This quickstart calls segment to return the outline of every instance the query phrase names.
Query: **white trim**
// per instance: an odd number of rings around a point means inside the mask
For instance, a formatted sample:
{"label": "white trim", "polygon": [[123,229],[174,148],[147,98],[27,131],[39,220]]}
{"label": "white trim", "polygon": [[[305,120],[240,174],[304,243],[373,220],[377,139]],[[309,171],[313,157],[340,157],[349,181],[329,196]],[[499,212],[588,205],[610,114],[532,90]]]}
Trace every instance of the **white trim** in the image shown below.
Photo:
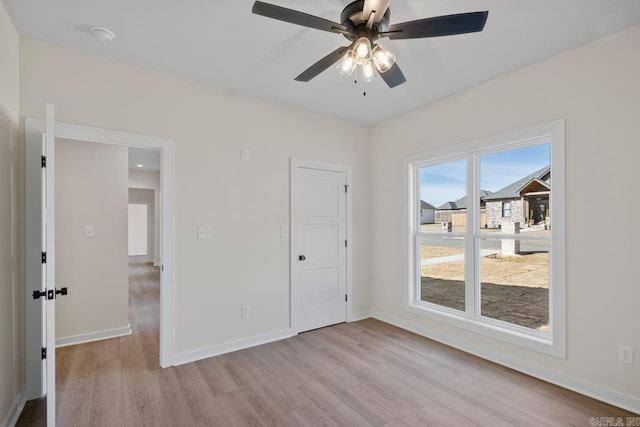
{"label": "white trim", "polygon": [[[502,146],[508,146],[538,140],[544,135],[564,135],[564,131],[565,119],[555,121],[551,122],[484,138],[469,142],[458,144],[435,150],[418,153],[405,158],[405,163],[422,163],[425,157],[429,157],[429,162],[424,162],[426,165],[430,163],[435,164],[442,163],[443,160],[451,161],[465,159],[467,154],[459,154],[463,152],[481,151],[485,154],[500,151]],[[487,145],[492,146],[491,150],[486,149]],[[535,137],[531,136],[534,133]]]}
{"label": "white trim", "polygon": [[437,330],[376,311],[373,311],[371,317],[449,346],[481,358],[515,370],[553,384],[598,400],[640,414],[640,398],[632,396],[599,386],[570,376],[555,372],[553,373],[539,366],[525,362],[521,359],[513,357],[503,352],[492,351],[484,347],[470,344],[466,341],[453,340],[450,335],[441,333]]}
{"label": "white trim", "polygon": [[366,312],[361,312],[353,314],[351,318],[347,321],[350,322],[355,322],[370,318],[372,317],[372,315],[370,311],[364,311]]}
{"label": "white trim", "polygon": [[346,291],[347,295],[346,314],[345,320],[349,322],[353,321],[352,261],[353,258],[352,253],[353,244],[352,235],[352,204],[353,193],[352,178],[352,168],[350,166],[290,158],[290,165],[290,258],[290,324],[291,330],[297,334],[300,330],[300,312],[297,304],[299,295],[297,288],[293,286],[296,271],[295,268],[298,254],[296,237],[298,226],[297,220],[299,215],[295,212],[296,204],[295,197],[299,189],[299,184],[295,178],[295,173],[298,168],[306,168],[345,173],[345,182],[348,187],[346,195],[346,238],[348,243],[346,250]]}
{"label": "white trim", "polygon": [[2,426],[7,427],[14,427],[16,424],[20,416],[26,402],[24,392],[21,392],[14,400],[13,404],[10,409],[10,410],[2,421]]}
{"label": "white trim", "polygon": [[296,334],[289,329],[286,329],[233,341],[186,352],[174,355],[173,366],[177,366],[232,352],[273,342],[292,337]]}
{"label": "white trim", "polygon": [[[175,231],[174,189],[174,140],[159,137],[111,130],[66,123],[56,122],[56,137],[89,142],[94,142],[155,149],[160,149],[161,157],[161,186],[162,196],[160,205],[161,213],[160,238],[163,270],[161,274],[159,354],[160,366],[164,368],[173,365],[174,349],[174,292],[175,270],[174,245]],[[37,119],[27,119],[34,125],[44,130],[45,120]]]}
{"label": "white trim", "polygon": [[132,334],[132,330],[130,324],[125,327],[77,335],[65,337],[56,338],[56,348],[97,341],[107,339],[115,338],[130,335]]}
{"label": "white trim", "polygon": [[[404,159],[404,171],[407,180],[404,187],[405,225],[405,293],[404,306],[405,312],[431,319],[559,358],[566,359],[566,291],[564,205],[565,199],[564,184],[564,168],[565,124],[564,119],[441,149],[409,156]],[[418,216],[420,196],[416,191],[419,187],[419,168],[464,159],[467,163],[467,194],[474,200],[479,200],[479,156],[551,142],[550,143],[554,185],[552,199],[553,211],[557,216],[550,242],[551,251],[549,255],[550,298],[549,317],[550,331],[545,333],[479,316],[477,291],[474,281],[479,275],[479,267],[474,259],[468,259],[465,271],[466,293],[465,311],[458,311],[420,301],[417,284],[420,268],[416,255],[419,251],[419,239],[424,233],[420,233]],[[480,228],[476,205],[472,203],[467,208],[474,221],[460,237],[465,237],[465,253],[478,253],[478,242],[486,237],[477,233]],[[437,237],[440,233],[427,233]]]}

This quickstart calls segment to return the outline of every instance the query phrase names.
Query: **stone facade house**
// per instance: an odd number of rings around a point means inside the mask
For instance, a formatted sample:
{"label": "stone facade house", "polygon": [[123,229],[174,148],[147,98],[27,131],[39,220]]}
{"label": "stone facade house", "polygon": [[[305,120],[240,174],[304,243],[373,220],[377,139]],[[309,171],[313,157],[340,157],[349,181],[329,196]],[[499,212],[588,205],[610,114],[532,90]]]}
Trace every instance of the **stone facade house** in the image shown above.
{"label": "stone facade house", "polygon": [[523,226],[529,219],[531,224],[539,224],[545,222],[550,211],[551,176],[550,165],[539,170],[499,190],[484,197],[488,228],[498,228],[503,222],[520,222]]}
{"label": "stone facade house", "polygon": [[[518,180],[495,192],[481,190],[480,197],[481,227],[490,228],[500,228],[503,222],[520,222],[523,227],[528,219],[533,226],[545,222],[550,211],[551,173],[549,165],[539,170]],[[450,222],[454,225],[466,225],[467,196],[465,196],[455,201],[447,202],[437,208],[435,214],[435,222]]]}

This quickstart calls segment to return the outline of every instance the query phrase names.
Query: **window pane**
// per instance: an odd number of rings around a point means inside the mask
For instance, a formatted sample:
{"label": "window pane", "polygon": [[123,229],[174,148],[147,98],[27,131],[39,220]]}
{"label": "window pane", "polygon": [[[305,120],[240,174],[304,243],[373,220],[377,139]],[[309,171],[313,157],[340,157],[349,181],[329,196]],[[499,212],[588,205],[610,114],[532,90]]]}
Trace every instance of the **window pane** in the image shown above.
{"label": "window pane", "polygon": [[500,229],[505,222],[519,222],[521,228],[532,227],[543,229],[547,224],[547,219],[550,215],[551,183],[550,156],[550,145],[545,143],[540,145],[481,156],[480,160],[481,212],[481,229]]}
{"label": "window pane", "polygon": [[467,218],[466,213],[467,204],[466,189],[466,160],[451,162],[420,168],[420,196],[421,200],[420,217],[421,231],[445,231],[462,232],[466,231]]}
{"label": "window pane", "polygon": [[549,249],[547,241],[539,240],[488,239],[480,241],[481,254],[480,263],[480,274],[481,288],[480,295],[481,315],[487,317],[546,332],[549,330]]}
{"label": "window pane", "polygon": [[506,218],[512,217],[511,216],[511,203],[509,202],[503,202],[502,212],[502,216]]}
{"label": "window pane", "polygon": [[421,286],[420,293],[422,301],[440,305],[461,311],[465,311],[465,281],[464,258],[464,238],[428,238],[423,237],[421,247]]}

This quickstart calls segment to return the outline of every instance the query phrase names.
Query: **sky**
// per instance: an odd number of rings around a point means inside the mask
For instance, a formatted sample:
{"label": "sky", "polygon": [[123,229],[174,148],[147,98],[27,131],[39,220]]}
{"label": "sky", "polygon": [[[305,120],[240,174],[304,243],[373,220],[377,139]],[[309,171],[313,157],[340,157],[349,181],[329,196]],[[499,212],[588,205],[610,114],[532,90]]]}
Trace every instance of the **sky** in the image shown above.
{"label": "sky", "polygon": [[[496,191],[550,164],[550,144],[543,144],[530,147],[482,156],[480,160],[480,182],[482,190]],[[420,174],[420,189],[421,199],[437,208],[448,201],[454,201],[466,195],[466,161],[462,160],[421,168]]]}

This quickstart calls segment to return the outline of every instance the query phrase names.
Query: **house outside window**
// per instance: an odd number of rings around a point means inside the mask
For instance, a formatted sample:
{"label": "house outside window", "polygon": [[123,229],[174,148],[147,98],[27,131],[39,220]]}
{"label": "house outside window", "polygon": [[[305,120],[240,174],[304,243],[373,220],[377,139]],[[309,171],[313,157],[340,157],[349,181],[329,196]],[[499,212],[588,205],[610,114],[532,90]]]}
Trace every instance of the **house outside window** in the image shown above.
{"label": "house outside window", "polygon": [[[406,158],[405,164],[408,175],[407,197],[408,288],[405,311],[562,358],[566,355],[566,335],[564,251],[564,122],[560,121]],[[420,207],[425,201],[436,208],[434,224],[420,223]],[[547,220],[550,210],[555,218],[552,230]],[[439,222],[439,218],[452,218],[447,228]],[[527,220],[533,208],[537,222]],[[551,164],[553,164],[554,186],[551,192]]]}
{"label": "house outside window", "polygon": [[507,218],[511,217],[511,202],[506,201],[502,203],[502,216],[503,218]]}

